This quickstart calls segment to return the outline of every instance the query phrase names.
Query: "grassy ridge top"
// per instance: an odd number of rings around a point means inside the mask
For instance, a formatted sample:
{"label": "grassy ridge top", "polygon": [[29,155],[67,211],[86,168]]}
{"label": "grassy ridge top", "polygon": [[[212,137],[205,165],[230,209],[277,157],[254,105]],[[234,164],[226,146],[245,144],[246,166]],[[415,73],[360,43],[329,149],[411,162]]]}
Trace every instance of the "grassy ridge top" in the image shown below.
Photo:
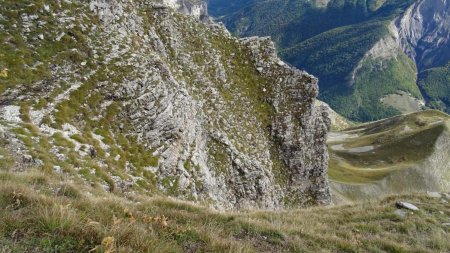
{"label": "grassy ridge top", "polygon": [[[0,246],[7,252],[182,252],[396,252],[444,252],[450,249],[450,244],[446,239],[450,230],[442,224],[448,221],[450,206],[442,201],[423,196],[405,196],[391,197],[382,201],[348,206],[339,206],[328,208],[317,208],[279,212],[264,212],[252,211],[237,213],[218,213],[202,207],[183,202],[178,202],[165,198],[149,198],[138,195],[124,196],[101,192],[94,192],[89,187],[75,185],[69,182],[34,171],[23,173],[13,173],[2,170],[0,176]],[[396,200],[406,200],[418,206],[420,210],[413,213],[407,213],[405,218],[401,218],[394,213]]]}
{"label": "grassy ridge top", "polygon": [[391,173],[398,170],[406,169],[423,161],[435,152],[435,144],[438,138],[440,138],[444,132],[449,132],[448,126],[450,121],[450,117],[444,113],[437,111],[425,111],[391,118],[350,128],[338,134],[332,135],[329,139],[329,147],[331,159],[329,171],[330,179],[337,182],[355,184],[361,184],[373,182],[383,179]]}

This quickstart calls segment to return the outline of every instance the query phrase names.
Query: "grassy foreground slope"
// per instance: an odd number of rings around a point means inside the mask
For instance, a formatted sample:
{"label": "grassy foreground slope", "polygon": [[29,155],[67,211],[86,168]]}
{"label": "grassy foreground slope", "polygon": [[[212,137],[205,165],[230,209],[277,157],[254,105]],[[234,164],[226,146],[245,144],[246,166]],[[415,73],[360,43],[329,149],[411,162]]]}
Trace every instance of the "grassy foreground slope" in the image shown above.
{"label": "grassy foreground slope", "polygon": [[[423,196],[407,196],[391,197],[382,201],[355,205],[316,208],[278,212],[249,211],[238,213],[220,213],[184,202],[178,202],[165,198],[151,198],[138,195],[119,195],[96,190],[87,186],[77,185],[56,175],[45,174],[40,171],[16,172],[1,170],[0,178],[0,252],[208,252],[447,252],[450,248],[448,237],[450,230],[446,224],[450,215],[450,205],[443,199],[436,199]],[[420,210],[414,213],[410,212],[403,218],[394,213],[396,200],[406,200],[418,206]]]}
{"label": "grassy foreground slope", "polygon": [[450,117],[444,113],[437,111],[424,111],[395,117],[350,128],[339,133],[331,133],[329,139],[330,162],[329,175],[335,192],[345,199],[353,200],[377,197],[405,192],[418,191],[435,191],[448,190],[450,186]]}

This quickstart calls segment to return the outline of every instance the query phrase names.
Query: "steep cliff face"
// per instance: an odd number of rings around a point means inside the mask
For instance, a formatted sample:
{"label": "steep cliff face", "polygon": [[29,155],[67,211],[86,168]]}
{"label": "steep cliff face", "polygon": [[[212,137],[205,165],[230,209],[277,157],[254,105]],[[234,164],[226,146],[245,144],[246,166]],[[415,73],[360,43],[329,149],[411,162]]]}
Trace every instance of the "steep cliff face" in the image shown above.
{"label": "steep cliff face", "polygon": [[[270,38],[261,39],[257,38],[250,38],[241,40],[246,46],[250,48],[258,71],[272,83],[269,90],[264,91],[271,94],[269,100],[274,112],[270,126],[272,138],[279,143],[278,150],[281,160],[286,164],[289,176],[289,186],[285,197],[294,203],[303,205],[305,201],[311,201],[321,204],[329,203],[330,196],[326,180],[327,172],[325,168],[328,164],[328,155],[324,147],[326,140],[325,136],[331,124],[326,107],[322,106],[316,106],[315,99],[318,94],[317,79],[296,69],[289,67],[276,56],[276,49]],[[313,196],[305,199],[304,196]],[[305,147],[309,147],[307,153]]]}
{"label": "steep cliff face", "polygon": [[207,2],[202,0],[160,0],[164,5],[176,10],[181,13],[193,16],[203,21],[207,21],[209,19],[208,17],[208,13]]}
{"label": "steep cliff face", "polygon": [[429,107],[441,110],[446,112],[450,112],[450,73],[449,69],[450,59],[450,2],[445,0],[422,0],[416,2],[400,17],[396,21],[396,26],[398,33],[398,42],[404,52],[416,63],[418,70],[418,85]]}
{"label": "steep cliff face", "polygon": [[447,0],[421,0],[415,2],[403,15],[396,20],[396,26],[398,30],[399,38],[399,42],[404,52],[416,62],[419,69],[425,69],[444,65],[448,63],[450,59],[450,2]]}
{"label": "steep cliff face", "polygon": [[[377,94],[377,102],[393,108],[402,113],[409,113],[422,110],[427,103],[432,107],[436,108],[431,102],[435,100],[442,100],[447,102],[445,98],[449,95],[445,75],[440,75],[432,86],[422,79],[427,76],[429,68],[441,67],[450,61],[450,2],[443,0],[422,0],[415,2],[402,14],[389,23],[387,34],[380,39],[368,50],[349,76],[350,84],[356,86],[360,83],[368,83],[372,86],[378,85],[394,80],[395,85],[388,88],[381,89],[384,93]],[[437,107],[446,112],[446,106]]]}
{"label": "steep cliff face", "polygon": [[[327,153],[325,139],[330,123],[325,108],[313,105],[318,92],[317,80],[306,73],[287,66],[277,56],[273,43],[267,38],[252,38],[237,40],[218,24],[200,22],[205,12],[204,5],[186,1],[117,1],[93,0],[86,2],[60,1],[17,2],[10,0],[0,7],[2,51],[0,66],[8,74],[1,77],[0,102],[0,139],[4,147],[0,148],[0,159],[9,169],[21,171],[33,166],[50,173],[57,173],[107,191],[128,193],[141,192],[152,195],[167,195],[208,204],[221,209],[258,208],[278,209],[285,207],[330,203],[330,196],[327,181]],[[186,13],[180,15],[173,8]]]}

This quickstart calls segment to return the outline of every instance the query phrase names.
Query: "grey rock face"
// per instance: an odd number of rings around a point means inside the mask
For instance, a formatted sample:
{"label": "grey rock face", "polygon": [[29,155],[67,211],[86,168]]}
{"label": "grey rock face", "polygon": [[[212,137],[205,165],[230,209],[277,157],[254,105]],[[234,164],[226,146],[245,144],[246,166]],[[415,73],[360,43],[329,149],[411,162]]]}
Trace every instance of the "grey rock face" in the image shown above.
{"label": "grey rock face", "polygon": [[412,204],[407,202],[397,202],[396,205],[397,207],[406,209],[410,210],[415,211],[419,210],[419,208]]}
{"label": "grey rock face", "polygon": [[[215,97],[215,111],[204,110],[205,102],[194,99],[189,87],[175,79],[171,69],[163,61],[152,63],[158,67],[148,67],[153,74],[150,80],[132,89],[132,93],[126,95],[139,98],[132,102],[126,115],[132,115],[139,138],[156,146],[161,154],[158,172],[161,178],[181,178],[180,190],[185,190],[202,199],[206,196],[225,208],[280,208],[285,204],[282,199],[289,198],[296,205],[317,204],[328,204],[330,200],[326,176],[328,159],[325,143],[325,136],[329,127],[329,121],[323,108],[314,106],[314,99],[318,93],[317,80],[308,74],[281,64],[272,42],[265,38],[241,39],[242,46],[249,48],[252,54],[250,59],[254,61],[254,69],[262,68],[261,75],[270,81],[273,90],[268,99],[276,111],[271,117],[272,122],[270,136],[266,137],[263,128],[246,134],[246,139],[254,143],[244,143],[233,126],[221,125],[215,126],[207,122],[214,121],[212,113],[216,113],[215,117],[225,119],[229,125],[246,124],[240,120],[226,117],[227,111],[233,109],[217,106],[225,103],[214,84],[202,76],[200,81],[206,90]],[[287,187],[279,185],[275,182],[270,152],[272,139],[281,141],[281,145],[277,147],[281,158],[287,167],[289,180]],[[180,35],[179,27],[170,19],[161,16],[162,29],[171,32],[167,36],[172,38],[174,42],[171,46],[176,51],[183,51],[183,39]],[[225,67],[214,53],[207,52],[205,57],[211,57],[213,66],[218,70],[215,77],[230,87]],[[167,47],[159,35],[152,32],[151,37],[157,46],[157,53],[166,59]],[[225,160],[211,162],[210,151],[224,153]],[[188,172],[183,166],[189,159],[199,168],[198,172]],[[216,33],[229,36],[224,27],[212,26]],[[247,154],[239,145],[257,150],[259,154]],[[225,164],[218,165],[227,173],[217,175],[217,162]],[[202,183],[201,189],[192,186],[196,180]],[[183,59],[186,65],[193,65],[188,59]],[[249,110],[249,119],[254,117]],[[152,91],[143,94],[141,90]],[[162,144],[166,146],[164,150],[160,149]]]}
{"label": "grey rock face", "polygon": [[[112,185],[124,192],[130,192],[151,177],[155,188],[144,188],[150,194],[164,194],[183,199],[205,203],[220,209],[265,208],[269,209],[331,203],[327,180],[327,166],[328,156],[325,141],[330,123],[325,108],[313,104],[318,93],[317,79],[306,73],[290,67],[278,58],[273,44],[268,38],[252,38],[240,40],[234,38],[219,24],[199,21],[206,12],[205,5],[184,1],[91,0],[83,5],[86,16],[94,16],[96,22],[83,24],[93,63],[83,62],[79,65],[53,69],[52,77],[69,76],[81,67],[94,66],[87,73],[77,74],[68,89],[57,95],[53,103],[39,110],[30,109],[31,121],[43,135],[52,136],[56,134],[72,143],[72,151],[104,171]],[[111,104],[118,105],[118,114],[108,129],[109,141],[85,128],[88,119],[81,117],[65,123],[59,128],[54,123],[58,105],[70,99],[70,94],[83,87],[82,83],[98,73],[107,77],[95,82],[89,92],[101,94],[97,115],[89,121],[99,122]],[[158,161],[142,168],[125,156],[137,151],[127,150],[119,155],[113,149],[126,149],[119,142],[119,137],[134,141],[145,148],[138,151]],[[11,121],[20,126],[19,107],[0,108],[0,119]],[[93,138],[92,143],[83,144],[70,137],[84,134]],[[118,174],[110,170],[109,164],[116,164],[125,159]],[[51,82],[48,87],[49,93],[56,86],[58,82]],[[65,159],[55,148],[54,155]],[[112,191],[112,187],[102,184],[105,190]],[[175,14],[174,9],[190,15]],[[80,17],[63,17],[69,20],[76,20]],[[64,31],[54,31],[55,38]],[[89,168],[90,174],[95,176],[95,171]]]}
{"label": "grey rock face", "polygon": [[427,195],[432,198],[438,198],[438,199],[442,197],[442,195],[438,192],[427,192]]}
{"label": "grey rock face", "polygon": [[207,2],[203,1],[194,1],[178,0],[179,2],[180,8],[177,10],[179,11],[186,14],[193,16],[199,19],[200,20],[205,21],[209,20],[208,15],[208,11]]}
{"label": "grey rock face", "polygon": [[165,6],[169,7],[176,10],[181,13],[192,16],[202,21],[207,21],[209,20],[207,2],[202,0],[159,0],[159,2]]}
{"label": "grey rock face", "polygon": [[280,143],[279,150],[283,161],[289,169],[290,179],[286,195],[291,201],[303,205],[310,202],[322,204],[329,204],[331,199],[326,178],[327,177],[328,155],[326,148],[326,135],[331,125],[326,108],[322,106],[314,106],[315,98],[318,94],[318,87],[316,78],[306,73],[290,67],[276,58],[274,43],[268,38],[248,38],[241,41],[252,50],[257,68],[262,68],[261,72],[263,76],[273,80],[273,95],[272,102],[275,112],[271,128],[272,137]]}
{"label": "grey rock face", "polygon": [[400,44],[406,54],[416,61],[419,69],[425,69],[446,64],[450,59],[450,1],[446,0],[419,0],[414,3],[401,17],[396,20],[396,26],[398,30]]}

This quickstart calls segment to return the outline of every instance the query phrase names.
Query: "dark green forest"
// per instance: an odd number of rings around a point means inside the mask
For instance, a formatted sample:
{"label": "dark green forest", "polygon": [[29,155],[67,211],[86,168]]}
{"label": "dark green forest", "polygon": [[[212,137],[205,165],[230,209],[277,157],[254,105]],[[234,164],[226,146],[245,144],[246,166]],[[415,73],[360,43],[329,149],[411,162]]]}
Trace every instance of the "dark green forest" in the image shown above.
{"label": "dark green forest", "polygon": [[429,69],[420,73],[419,76],[418,85],[425,97],[428,101],[430,107],[434,109],[438,109],[450,113],[450,96],[449,98],[450,90],[450,61],[446,66],[435,68]]}

